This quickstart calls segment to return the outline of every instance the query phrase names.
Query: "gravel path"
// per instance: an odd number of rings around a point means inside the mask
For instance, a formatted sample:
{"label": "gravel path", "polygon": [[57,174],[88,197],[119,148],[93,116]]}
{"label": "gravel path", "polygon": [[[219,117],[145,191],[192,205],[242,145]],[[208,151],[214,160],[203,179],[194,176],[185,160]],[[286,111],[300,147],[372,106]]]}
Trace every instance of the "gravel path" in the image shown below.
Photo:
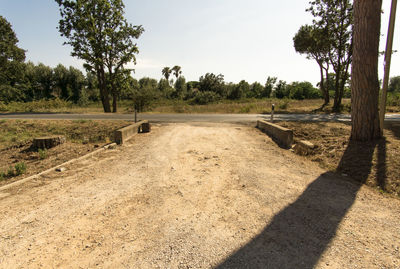
{"label": "gravel path", "polygon": [[348,182],[322,170],[305,159],[279,148],[266,136],[253,127],[225,124],[195,123],[189,124],[167,124],[153,126],[151,133],[139,135],[126,145],[73,165],[61,175],[54,173],[0,193],[0,268],[6,268],[159,268],[400,268],[400,201]]}

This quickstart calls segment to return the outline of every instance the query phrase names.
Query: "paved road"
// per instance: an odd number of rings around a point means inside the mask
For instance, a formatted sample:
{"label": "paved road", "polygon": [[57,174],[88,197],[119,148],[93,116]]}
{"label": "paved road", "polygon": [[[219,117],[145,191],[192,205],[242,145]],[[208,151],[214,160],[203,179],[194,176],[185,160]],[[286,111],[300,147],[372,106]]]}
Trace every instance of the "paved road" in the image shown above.
{"label": "paved road", "polygon": [[[271,115],[261,114],[138,114],[138,120],[149,120],[153,122],[250,122],[258,120],[269,120]],[[0,115],[0,119],[42,119],[65,120],[87,119],[90,120],[131,120],[134,118],[133,114],[60,114],[56,113],[52,114],[36,113],[32,114],[22,113],[4,113]],[[273,119],[287,121],[334,121],[350,121],[350,115],[330,114],[276,114]],[[400,114],[387,114],[386,119],[388,121],[393,121],[400,122]]]}

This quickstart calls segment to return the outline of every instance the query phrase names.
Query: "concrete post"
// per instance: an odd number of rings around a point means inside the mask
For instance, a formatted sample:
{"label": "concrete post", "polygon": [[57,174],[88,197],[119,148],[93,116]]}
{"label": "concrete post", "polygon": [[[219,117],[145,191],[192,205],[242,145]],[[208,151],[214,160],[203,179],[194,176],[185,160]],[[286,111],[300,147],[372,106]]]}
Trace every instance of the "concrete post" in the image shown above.
{"label": "concrete post", "polygon": [[272,104],[271,113],[271,122],[275,121],[274,120],[274,114],[275,104]]}

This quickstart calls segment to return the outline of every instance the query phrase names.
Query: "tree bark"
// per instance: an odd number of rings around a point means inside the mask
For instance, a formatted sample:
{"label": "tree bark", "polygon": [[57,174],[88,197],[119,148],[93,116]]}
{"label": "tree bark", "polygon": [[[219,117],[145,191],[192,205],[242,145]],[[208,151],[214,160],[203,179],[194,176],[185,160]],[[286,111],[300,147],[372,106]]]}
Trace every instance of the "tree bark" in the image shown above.
{"label": "tree bark", "polygon": [[100,96],[102,103],[104,111],[104,112],[108,113],[112,112],[111,111],[109,96],[106,86],[105,76],[104,69],[103,71],[100,67],[97,71],[98,84],[100,92]]}
{"label": "tree bark", "polygon": [[379,92],[378,69],[379,40],[380,36],[381,12],[382,0],[355,0],[354,5],[353,51],[352,78],[352,87],[352,123],[351,140],[366,141],[370,141],[381,137],[380,130],[378,108]]}

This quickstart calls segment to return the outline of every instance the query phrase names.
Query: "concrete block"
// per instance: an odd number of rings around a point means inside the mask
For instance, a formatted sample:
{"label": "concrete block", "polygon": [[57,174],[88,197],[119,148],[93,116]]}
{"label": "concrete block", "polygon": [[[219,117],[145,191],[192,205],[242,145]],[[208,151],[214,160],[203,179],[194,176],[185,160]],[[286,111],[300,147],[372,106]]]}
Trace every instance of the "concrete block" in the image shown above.
{"label": "concrete block", "polygon": [[149,122],[145,122],[140,126],[142,127],[141,130],[142,133],[147,133],[151,131],[151,127]]}
{"label": "concrete block", "polygon": [[150,130],[150,126],[148,121],[146,120],[144,121],[140,121],[138,122],[123,128],[115,131],[114,134],[114,139],[117,144],[122,144],[140,132],[143,132],[143,124],[148,124],[148,126],[147,130],[151,131]]}
{"label": "concrete block", "polygon": [[308,141],[302,140],[297,142],[294,148],[294,152],[299,155],[303,155],[303,156],[312,154],[314,150],[315,146],[315,145]]}
{"label": "concrete block", "polygon": [[291,148],[291,147],[293,143],[293,131],[289,129],[282,127],[278,125],[261,120],[260,119],[257,123],[257,128],[258,128],[267,134],[276,142],[282,147],[287,148]]}

